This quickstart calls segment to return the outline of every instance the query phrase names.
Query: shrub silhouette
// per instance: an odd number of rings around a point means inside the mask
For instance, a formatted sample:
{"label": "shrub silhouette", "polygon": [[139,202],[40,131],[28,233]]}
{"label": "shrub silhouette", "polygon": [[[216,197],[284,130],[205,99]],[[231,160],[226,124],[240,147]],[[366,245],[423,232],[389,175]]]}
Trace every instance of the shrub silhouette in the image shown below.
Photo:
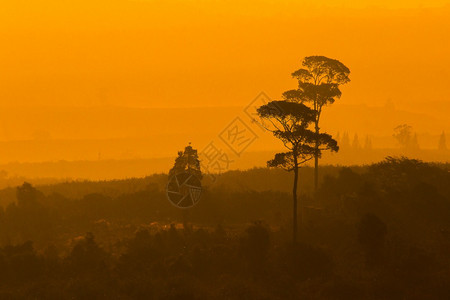
{"label": "shrub silhouette", "polygon": [[331,258],[323,251],[305,243],[300,243],[296,245],[290,245],[280,251],[279,264],[282,266],[283,270],[293,277],[301,281],[313,278],[326,277],[332,273],[333,265]]}
{"label": "shrub silhouette", "polygon": [[366,213],[361,219],[357,226],[358,232],[358,241],[362,246],[365,252],[366,258],[366,262],[370,265],[374,265],[380,261],[383,248],[387,231],[386,225],[376,216],[370,213]]}
{"label": "shrub silhouette", "polygon": [[107,259],[107,253],[100,248],[95,241],[94,235],[92,233],[88,232],[84,238],[78,242],[73,248],[70,254],[67,258],[67,260],[72,271],[79,273],[82,271],[97,272],[102,272],[106,271]]}
{"label": "shrub silhouette", "polygon": [[265,266],[270,247],[270,238],[269,231],[265,225],[261,222],[257,221],[247,228],[243,237],[241,237],[240,244],[240,251],[243,258],[246,263],[252,271],[258,271]]}

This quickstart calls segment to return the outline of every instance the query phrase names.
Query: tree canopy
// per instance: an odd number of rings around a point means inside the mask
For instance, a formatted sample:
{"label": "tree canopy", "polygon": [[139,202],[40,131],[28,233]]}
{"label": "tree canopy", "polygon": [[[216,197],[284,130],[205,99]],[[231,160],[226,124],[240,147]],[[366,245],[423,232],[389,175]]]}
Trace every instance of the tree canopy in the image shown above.
{"label": "tree canopy", "polygon": [[198,156],[197,150],[193,149],[191,145],[189,145],[182,151],[178,151],[178,156],[175,160],[174,166],[172,168],[169,172],[169,176],[175,175],[183,172],[187,172],[192,174],[196,176],[197,178],[202,179],[202,173],[200,167],[200,162]]}
{"label": "tree canopy", "polygon": [[308,56],[303,59],[301,68],[295,71],[291,75],[298,80],[298,85],[297,89],[287,91],[283,93],[283,98],[289,102],[309,104],[315,113],[314,123],[315,127],[315,150],[314,154],[315,160],[315,187],[317,190],[318,184],[318,160],[321,155],[321,151],[329,149],[338,151],[337,145],[328,145],[332,136],[326,135],[321,135],[319,124],[321,113],[324,106],[331,104],[341,97],[341,93],[339,86],[350,81],[349,77],[350,71],[343,63],[335,59],[328,58],[324,56]]}

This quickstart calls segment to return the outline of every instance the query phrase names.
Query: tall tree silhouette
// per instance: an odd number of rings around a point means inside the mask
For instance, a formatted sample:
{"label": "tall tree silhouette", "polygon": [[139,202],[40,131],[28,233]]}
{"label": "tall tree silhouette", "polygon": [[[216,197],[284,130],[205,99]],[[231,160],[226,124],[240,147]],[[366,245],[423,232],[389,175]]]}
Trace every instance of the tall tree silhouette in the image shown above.
{"label": "tall tree silhouette", "polygon": [[304,58],[302,62],[302,68],[292,73],[292,76],[298,80],[298,89],[287,91],[282,96],[287,100],[301,103],[306,102],[312,104],[312,109],[316,112],[314,122],[314,129],[317,137],[314,145],[315,151],[314,155],[315,161],[314,184],[316,191],[318,187],[318,162],[320,157],[321,151],[326,149],[326,144],[321,144],[320,133],[320,119],[323,107],[327,105],[335,102],[335,100],[341,97],[341,93],[339,86],[350,81],[349,77],[350,71],[344,64],[337,60],[321,56],[310,56]]}
{"label": "tall tree silhouette", "polygon": [[296,243],[298,227],[297,220],[297,192],[299,172],[300,165],[313,158],[316,152],[315,145],[317,138],[321,145],[327,145],[326,149],[338,150],[337,142],[329,135],[324,133],[318,135],[309,129],[310,124],[314,122],[316,113],[305,105],[301,103],[286,101],[273,101],[258,108],[257,112],[263,121],[268,120],[264,124],[267,130],[271,131],[275,137],[281,140],[288,151],[276,154],[273,160],[268,161],[268,167],[280,167],[288,171],[294,171],[293,194],[293,243]]}
{"label": "tall tree silhouette", "polygon": [[172,168],[169,172],[169,176],[171,176],[183,172],[187,172],[192,174],[196,176],[200,179],[202,178],[202,173],[200,167],[200,162],[198,156],[197,150],[192,148],[190,144],[182,151],[178,151],[178,156],[175,160],[174,166]]}

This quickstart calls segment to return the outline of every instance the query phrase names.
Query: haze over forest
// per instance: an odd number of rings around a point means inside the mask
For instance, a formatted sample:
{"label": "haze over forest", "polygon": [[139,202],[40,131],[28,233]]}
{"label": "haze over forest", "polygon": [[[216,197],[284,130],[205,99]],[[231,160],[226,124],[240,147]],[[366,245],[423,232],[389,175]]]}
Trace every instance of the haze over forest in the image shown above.
{"label": "haze over forest", "polygon": [[[201,150],[237,116],[244,118],[243,110],[262,90],[273,99],[279,99],[282,92],[297,85],[289,74],[300,66],[301,58],[310,55],[326,55],[343,61],[351,70],[351,82],[342,87],[343,97],[324,111],[321,127],[334,135],[348,133],[351,144],[357,134],[362,147],[368,136],[374,149],[391,149],[353,162],[376,162],[385,155],[396,154],[399,147],[392,135],[396,125],[409,124],[417,135],[420,148],[425,151],[437,149],[440,135],[444,132],[450,142],[450,88],[448,84],[450,61],[447,51],[449,47],[450,7],[447,1],[317,1],[312,4],[305,1],[168,1],[96,1],[25,1],[8,1],[0,13],[0,29],[4,42],[1,48],[0,97],[0,168],[12,175],[36,176],[37,163],[75,161],[67,171],[42,171],[39,177],[105,178],[111,172],[98,166],[98,175],[74,171],[81,161],[130,160],[156,160],[146,166],[148,173],[166,171],[177,151],[190,142]],[[268,135],[258,131],[259,139],[249,147],[245,160],[241,159],[230,168],[246,168],[263,165],[282,145]],[[324,162],[329,163],[352,164],[338,153]],[[130,168],[123,176],[139,176],[144,171]],[[430,161],[431,153],[415,153],[415,157]],[[433,155],[436,160],[448,161],[448,155]],[[65,168],[60,164],[54,167],[60,170]]]}

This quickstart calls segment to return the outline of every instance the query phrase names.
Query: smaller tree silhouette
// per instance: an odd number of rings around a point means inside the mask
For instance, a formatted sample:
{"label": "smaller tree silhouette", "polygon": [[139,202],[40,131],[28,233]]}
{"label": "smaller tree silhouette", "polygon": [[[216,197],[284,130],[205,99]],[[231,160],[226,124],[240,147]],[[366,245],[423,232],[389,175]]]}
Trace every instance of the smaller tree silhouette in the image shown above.
{"label": "smaller tree silhouette", "polygon": [[[329,135],[325,133],[317,133],[308,129],[311,123],[315,122],[315,112],[301,103],[286,101],[273,101],[258,108],[257,112],[263,121],[267,120],[269,124],[264,124],[267,130],[271,131],[276,138],[280,139],[288,150],[287,152],[277,153],[274,158],[267,163],[268,167],[280,167],[288,171],[294,171],[293,194],[293,243],[296,243],[298,226],[297,223],[297,193],[299,169],[302,164],[315,157],[318,151],[327,150],[338,151],[337,142]],[[318,143],[323,146],[318,149],[316,144]]]}
{"label": "smaller tree silhouette", "polygon": [[169,176],[175,175],[183,172],[187,172],[194,175],[201,180],[202,174],[200,167],[200,162],[198,156],[197,150],[192,148],[190,144],[186,147],[185,147],[184,151],[179,151],[178,156],[175,160],[174,166],[172,168],[169,172]]}

